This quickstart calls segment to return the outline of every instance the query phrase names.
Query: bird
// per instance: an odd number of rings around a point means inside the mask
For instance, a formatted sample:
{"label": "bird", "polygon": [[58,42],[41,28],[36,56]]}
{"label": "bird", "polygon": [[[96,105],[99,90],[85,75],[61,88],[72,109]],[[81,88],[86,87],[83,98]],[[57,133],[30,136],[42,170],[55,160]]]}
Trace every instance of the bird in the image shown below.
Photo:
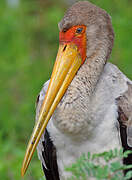
{"label": "bird", "polygon": [[[21,171],[22,176],[24,175],[28,167],[34,152],[37,146],[38,155],[42,165],[46,180],[65,180],[71,176],[70,172],[65,172],[64,167],[70,165],[84,153],[90,152],[93,153],[98,153],[116,148],[123,148],[123,151],[132,150],[132,81],[125,76],[114,64],[107,62],[111,54],[114,42],[114,33],[110,16],[106,11],[87,1],[80,1],[72,5],[66,12],[63,18],[58,24],[59,30],[59,47],[58,52],[50,80],[45,83],[37,99],[36,116],[36,121],[34,129],[28,144]],[[123,159],[123,163],[128,165],[132,164],[132,153],[128,157]]]}

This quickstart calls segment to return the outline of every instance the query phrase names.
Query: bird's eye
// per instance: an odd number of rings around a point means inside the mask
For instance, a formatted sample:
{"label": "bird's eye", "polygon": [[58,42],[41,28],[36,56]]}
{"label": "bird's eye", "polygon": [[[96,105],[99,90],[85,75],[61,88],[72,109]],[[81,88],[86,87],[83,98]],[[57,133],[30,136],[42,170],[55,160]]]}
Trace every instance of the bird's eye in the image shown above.
{"label": "bird's eye", "polygon": [[76,33],[79,34],[84,30],[82,29],[84,28],[80,27],[76,29]]}

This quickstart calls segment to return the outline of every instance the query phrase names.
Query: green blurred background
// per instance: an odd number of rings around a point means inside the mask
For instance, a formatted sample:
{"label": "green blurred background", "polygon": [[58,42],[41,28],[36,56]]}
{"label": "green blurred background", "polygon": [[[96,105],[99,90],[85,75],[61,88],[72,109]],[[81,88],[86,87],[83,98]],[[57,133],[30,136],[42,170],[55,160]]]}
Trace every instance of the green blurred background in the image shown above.
{"label": "green blurred background", "polygon": [[[0,180],[21,180],[20,171],[22,162],[28,140],[34,124],[35,110],[35,104],[36,98],[43,84],[50,76],[54,62],[58,46],[58,23],[63,16],[65,11],[75,0],[20,0],[1,0],[0,5]],[[90,0],[94,3],[105,9],[112,17],[115,34],[115,42],[113,51],[110,60],[119,67],[128,77],[132,79],[132,60],[131,56],[132,48],[132,0]],[[36,153],[27,172],[23,180],[39,180],[43,179],[43,174]]]}

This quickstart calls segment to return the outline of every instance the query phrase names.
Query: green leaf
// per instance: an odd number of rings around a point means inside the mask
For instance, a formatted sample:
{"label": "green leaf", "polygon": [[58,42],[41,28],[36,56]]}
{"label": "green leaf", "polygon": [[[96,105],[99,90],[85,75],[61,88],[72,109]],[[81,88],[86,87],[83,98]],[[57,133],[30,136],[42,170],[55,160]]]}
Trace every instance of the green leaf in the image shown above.
{"label": "green leaf", "polygon": [[111,163],[111,168],[110,168],[112,172],[118,171],[119,170],[123,170],[123,165],[118,161]]}
{"label": "green leaf", "polygon": [[124,152],[123,157],[126,157],[124,158],[128,157],[129,154],[132,154],[132,151],[128,150]]}
{"label": "green leaf", "polygon": [[126,173],[124,180],[130,180],[128,179],[132,178],[132,171],[130,171]]}

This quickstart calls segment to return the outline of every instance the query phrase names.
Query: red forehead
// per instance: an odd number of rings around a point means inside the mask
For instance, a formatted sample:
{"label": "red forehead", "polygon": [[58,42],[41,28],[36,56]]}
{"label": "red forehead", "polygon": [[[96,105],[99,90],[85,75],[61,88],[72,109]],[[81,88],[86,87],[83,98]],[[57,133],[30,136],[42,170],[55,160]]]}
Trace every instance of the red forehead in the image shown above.
{"label": "red forehead", "polygon": [[[86,26],[82,25],[77,25],[75,26],[74,26],[69,29],[65,32],[63,32],[63,31],[59,33],[59,39],[60,41],[69,42],[73,40],[73,38],[76,39],[74,38],[78,38],[84,34],[86,29]],[[76,32],[78,28],[83,28],[82,33],[80,34],[76,34]]]}
{"label": "red forehead", "polygon": [[[77,45],[79,51],[82,58],[82,65],[85,61],[86,57],[86,26],[82,25],[76,25],[78,26],[74,26],[69,29],[65,32],[60,32],[59,37],[60,44],[61,43],[72,43],[76,44],[76,47]],[[81,28],[81,32],[78,33],[78,28]]]}

